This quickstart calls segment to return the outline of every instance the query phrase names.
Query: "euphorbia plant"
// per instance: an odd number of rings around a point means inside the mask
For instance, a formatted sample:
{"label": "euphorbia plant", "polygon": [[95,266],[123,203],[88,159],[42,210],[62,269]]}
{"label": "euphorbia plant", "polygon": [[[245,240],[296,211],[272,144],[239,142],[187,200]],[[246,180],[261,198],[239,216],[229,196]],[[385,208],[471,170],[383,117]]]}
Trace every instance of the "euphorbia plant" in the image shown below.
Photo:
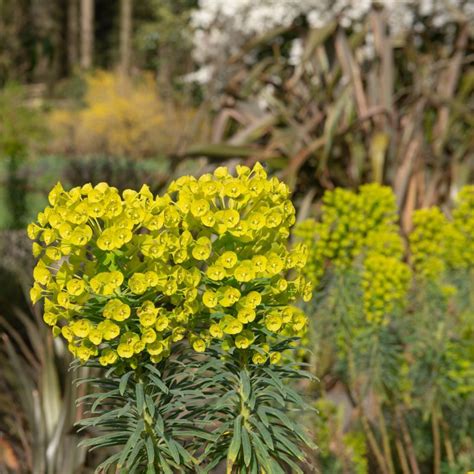
{"label": "euphorbia plant", "polygon": [[289,227],[296,221],[287,186],[275,178],[269,179],[259,163],[253,169],[237,166],[237,177],[233,177],[225,167],[197,178],[186,176],[172,182],[164,196],[154,196],[145,185],[140,191],[125,190],[122,194],[105,183],[89,184],[66,191],[58,184],[49,195],[50,205],[28,229],[38,263],[34,270],[35,284],[31,292],[32,301],[44,300],[44,318],[55,334],[68,340],[70,351],[84,364],[107,367],[106,375],[88,381],[100,388],[89,396],[92,417],[81,424],[100,427],[105,433],[86,442],[94,447],[121,445],[123,449],[104,463],[103,469],[114,463],[125,472],[142,472],[145,465],[150,472],[208,472],[226,457],[228,472],[283,472],[287,468],[300,473],[298,463],[306,458],[299,445],[310,442],[285,413],[288,404],[302,405],[301,398],[284,380],[308,376],[297,368],[288,354],[306,327],[306,316],[292,305],[300,295],[309,300],[312,286],[299,274],[306,262],[306,249],[302,244],[288,250]]}

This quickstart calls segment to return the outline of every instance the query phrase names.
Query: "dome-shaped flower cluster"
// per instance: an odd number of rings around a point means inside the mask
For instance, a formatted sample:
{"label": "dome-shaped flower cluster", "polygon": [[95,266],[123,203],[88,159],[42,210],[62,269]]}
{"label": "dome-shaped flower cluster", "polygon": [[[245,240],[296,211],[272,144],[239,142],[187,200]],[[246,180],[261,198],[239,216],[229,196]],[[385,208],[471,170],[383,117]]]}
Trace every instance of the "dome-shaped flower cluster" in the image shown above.
{"label": "dome-shaped flower cluster", "polygon": [[[368,184],[360,187],[359,194],[347,189],[337,188],[324,194],[319,221],[309,220],[303,222],[297,226],[295,234],[303,238],[308,247],[310,254],[305,272],[316,284],[323,274],[328,262],[339,268],[348,268],[352,265],[355,258],[361,254],[370,243],[387,246],[383,254],[390,253],[390,249],[394,247],[397,252],[401,247],[401,242],[396,230],[397,209],[394,195],[390,188],[376,184]],[[383,239],[378,238],[383,231]]]}
{"label": "dome-shaped flower cluster", "polygon": [[384,320],[384,316],[394,310],[395,306],[401,302],[405,296],[410,282],[410,270],[402,260],[404,252],[404,245],[397,226],[397,211],[396,200],[391,188],[375,184],[368,184],[360,187],[358,193],[345,189],[337,188],[324,194],[319,221],[312,220],[304,221],[296,227],[295,234],[300,237],[309,249],[309,257],[304,272],[317,286],[328,268],[336,271],[355,270],[360,276],[363,293],[364,309],[367,320],[379,323]]}
{"label": "dome-shaped flower cluster", "polygon": [[299,334],[306,326],[306,315],[290,305],[301,295],[309,300],[312,286],[300,274],[307,257],[306,248],[300,244],[290,251],[287,247],[290,226],[295,222],[295,212],[286,186],[275,178],[268,179],[263,168],[258,163],[252,170],[242,166],[237,167],[237,177],[232,177],[225,167],[199,178],[183,177],[172,183],[164,195],[155,197],[145,185],[140,191],[125,190],[121,196],[117,189],[101,183],[93,187],[89,184],[66,191],[59,184],[50,192],[49,205],[28,228],[29,237],[34,240],[33,253],[39,260],[34,272],[35,283],[31,291],[32,301],[44,300],[44,318],[57,336],[60,332],[69,343],[69,349],[81,360],[98,357],[103,366],[124,359],[133,366],[147,357],[156,362],[169,355],[173,343],[187,338],[195,351],[202,352],[215,340],[220,340],[225,350],[245,350],[256,363],[279,360],[279,355],[270,350],[279,337]]}

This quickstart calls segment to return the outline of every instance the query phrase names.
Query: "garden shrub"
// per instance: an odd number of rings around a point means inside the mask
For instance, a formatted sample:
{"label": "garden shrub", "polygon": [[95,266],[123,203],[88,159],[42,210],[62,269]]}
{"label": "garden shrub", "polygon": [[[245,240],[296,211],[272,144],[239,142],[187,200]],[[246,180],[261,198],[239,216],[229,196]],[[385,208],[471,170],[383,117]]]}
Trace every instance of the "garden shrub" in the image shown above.
{"label": "garden shrub", "polygon": [[147,186],[122,193],[105,183],[88,184],[65,191],[59,183],[50,191],[49,205],[28,228],[38,262],[33,272],[35,281],[30,299],[44,302],[44,319],[56,336],[63,335],[76,359],[89,365],[110,367],[106,377],[89,380],[99,390],[90,409],[96,416],[82,422],[82,426],[98,426],[110,432],[86,442],[92,446],[123,445],[123,451],[105,462],[104,467],[114,463],[129,473],[147,466],[149,472],[168,472],[213,467],[226,458],[228,472],[283,472],[286,467],[302,473],[298,463],[307,459],[299,444],[312,445],[308,438],[284,412],[285,405],[304,405],[300,396],[282,381],[306,377],[291,358],[291,347],[305,331],[308,322],[303,312],[292,304],[301,296],[309,301],[312,287],[301,274],[308,254],[303,244],[288,250],[287,241],[296,217],[287,186],[275,178],[269,179],[259,163],[252,170],[240,165],[234,178],[225,167],[197,179],[186,175],[171,183],[163,196],[154,196]]}
{"label": "garden shrub", "polygon": [[355,450],[351,456],[352,441],[363,439],[370,458],[374,459],[380,472],[464,472],[473,460],[472,409],[474,405],[474,378],[473,309],[474,271],[473,250],[474,186],[465,186],[458,194],[451,216],[434,207],[415,211],[413,218],[413,228],[408,237],[409,246],[405,245],[399,226],[394,194],[389,188],[374,184],[360,187],[358,193],[348,190],[336,189],[325,194],[318,219],[300,223],[294,233],[310,248],[308,263],[304,270],[315,285],[315,296],[306,309],[310,317],[310,347],[315,353],[314,359],[316,376],[331,382],[318,394],[318,407],[330,400],[335,379],[343,387],[354,413],[352,423],[341,427],[334,414],[327,436],[334,441],[320,461],[325,468],[340,472],[341,464],[355,471],[361,466]]}
{"label": "garden shrub", "polygon": [[103,153],[122,156],[136,157],[164,155],[176,152],[183,140],[194,139],[204,130],[203,125],[195,123],[195,110],[183,103],[177,104],[170,100],[165,101],[160,97],[156,83],[151,75],[145,75],[135,78],[130,78],[104,71],[98,71],[85,77],[86,89],[82,107],[77,108],[58,108],[51,112],[49,122],[55,138],[51,146],[53,151],[61,153]]}

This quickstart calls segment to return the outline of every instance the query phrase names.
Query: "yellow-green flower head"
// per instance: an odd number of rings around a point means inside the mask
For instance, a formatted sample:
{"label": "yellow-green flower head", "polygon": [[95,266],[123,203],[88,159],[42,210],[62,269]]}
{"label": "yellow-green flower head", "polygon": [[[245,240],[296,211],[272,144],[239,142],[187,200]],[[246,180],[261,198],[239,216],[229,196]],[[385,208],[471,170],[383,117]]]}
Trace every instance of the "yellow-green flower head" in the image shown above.
{"label": "yellow-green flower head", "polygon": [[474,186],[470,185],[461,189],[455,201],[455,207],[452,213],[452,219],[448,219],[438,207],[423,209],[415,212],[413,218],[413,229],[409,237],[412,261],[417,273],[426,279],[441,281],[446,270],[474,269]]}
{"label": "yellow-green flower head", "polygon": [[362,274],[363,302],[365,315],[368,321],[377,324],[387,324],[389,321],[389,316],[397,307],[401,307],[405,302],[411,278],[411,272],[409,267],[397,258],[376,253],[368,255],[364,262],[364,266]]}
{"label": "yellow-green flower head", "polygon": [[376,184],[362,185],[357,193],[343,188],[325,192],[319,220],[307,220],[298,226],[295,233],[309,248],[308,262],[304,271],[315,285],[319,284],[326,271],[349,271],[359,276],[361,287],[361,306],[368,322],[374,324],[386,324],[395,310],[405,303],[411,279],[410,267],[404,262],[405,248],[397,223],[397,211],[395,195],[390,188]]}
{"label": "yellow-green flower head", "polygon": [[[259,163],[253,168],[239,167],[236,178],[224,167],[216,169],[214,173],[204,175],[199,178],[183,177],[170,184],[168,192],[180,213],[184,229],[196,236],[187,246],[190,251],[192,264],[201,271],[201,282],[198,288],[198,303],[200,316],[196,325],[200,332],[200,337],[195,345],[201,349],[202,341],[208,345],[214,339],[225,340],[224,348],[254,351],[258,347],[287,332],[294,334],[294,321],[272,325],[270,330],[267,321],[269,311],[282,311],[304,293],[308,299],[309,287],[299,275],[306,262],[307,250],[303,244],[290,251],[287,246],[289,228],[295,223],[295,210],[289,198],[288,187],[275,179],[268,179],[265,171]],[[254,335],[245,338],[241,334]]]}
{"label": "yellow-green flower head", "polygon": [[413,218],[413,229],[409,237],[412,262],[416,273],[425,278],[432,279],[436,279],[446,270],[446,235],[449,231],[448,228],[452,225],[438,207],[433,207],[428,209],[423,209],[415,211]]}
{"label": "yellow-green flower head", "polygon": [[87,184],[67,191],[58,183],[49,194],[49,205],[28,228],[28,235],[34,241],[33,251],[38,260],[34,273],[35,282],[31,292],[32,301],[45,301],[45,322],[51,326],[55,335],[62,334],[74,354],[85,361],[95,356],[104,365],[151,360],[155,363],[169,354],[173,343],[186,338],[195,351],[202,352],[215,340],[225,341],[231,350],[253,351],[301,328],[301,320],[283,319],[281,315],[300,295],[309,298],[309,286],[300,275],[307,258],[306,248],[301,244],[290,250],[287,245],[289,229],[295,222],[295,210],[289,198],[289,188],[275,178],[269,179],[261,164],[253,168],[239,167],[235,177],[224,166],[198,178],[185,176],[173,182],[164,195],[155,197],[145,185],[139,191],[127,190],[122,193],[105,183]]}
{"label": "yellow-green flower head", "polygon": [[456,199],[456,206],[453,212],[453,225],[454,241],[451,247],[455,254],[451,257],[456,266],[474,268],[474,185],[469,185],[461,189]]}
{"label": "yellow-green flower head", "polygon": [[396,227],[397,215],[397,209],[395,196],[391,188],[374,183],[361,186],[358,193],[350,190],[339,188],[325,192],[318,221],[310,219],[299,224],[295,230],[295,234],[307,247],[309,252],[304,274],[317,286],[326,269],[332,267],[340,269],[347,269],[352,267],[356,259],[377,247],[376,251],[388,256],[399,256],[403,251],[403,244]]}

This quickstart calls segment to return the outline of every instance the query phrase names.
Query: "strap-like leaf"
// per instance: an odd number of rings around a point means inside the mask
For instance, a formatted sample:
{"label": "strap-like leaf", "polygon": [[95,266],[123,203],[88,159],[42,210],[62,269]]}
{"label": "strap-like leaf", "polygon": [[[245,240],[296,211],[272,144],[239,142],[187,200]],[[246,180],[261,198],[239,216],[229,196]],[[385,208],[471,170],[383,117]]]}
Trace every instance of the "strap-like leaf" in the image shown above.
{"label": "strap-like leaf", "polygon": [[241,387],[241,392],[242,398],[245,402],[249,397],[251,392],[251,385],[249,375],[247,371],[243,369],[240,373]]}
{"label": "strap-like leaf", "polygon": [[153,467],[155,459],[155,450],[152,438],[149,436],[146,440],[145,444],[147,456],[147,463],[148,467],[152,466]]}
{"label": "strap-like leaf", "polygon": [[133,373],[133,371],[130,371],[126,373],[120,378],[119,387],[119,391],[121,395],[124,395],[127,385],[129,379]]}
{"label": "strap-like leaf", "polygon": [[244,461],[245,466],[249,467],[251,458],[252,452],[252,447],[250,441],[248,432],[245,426],[243,426],[242,429],[242,446]]}
{"label": "strap-like leaf", "polygon": [[254,418],[254,419],[251,420],[252,424],[254,425],[261,435],[265,444],[272,450],[274,449],[274,446],[271,434],[264,424]]}
{"label": "strap-like leaf", "polygon": [[234,422],[234,426],[233,435],[229,448],[227,456],[228,460],[231,466],[235,463],[240,450],[241,442],[242,420],[242,415],[238,415]]}

